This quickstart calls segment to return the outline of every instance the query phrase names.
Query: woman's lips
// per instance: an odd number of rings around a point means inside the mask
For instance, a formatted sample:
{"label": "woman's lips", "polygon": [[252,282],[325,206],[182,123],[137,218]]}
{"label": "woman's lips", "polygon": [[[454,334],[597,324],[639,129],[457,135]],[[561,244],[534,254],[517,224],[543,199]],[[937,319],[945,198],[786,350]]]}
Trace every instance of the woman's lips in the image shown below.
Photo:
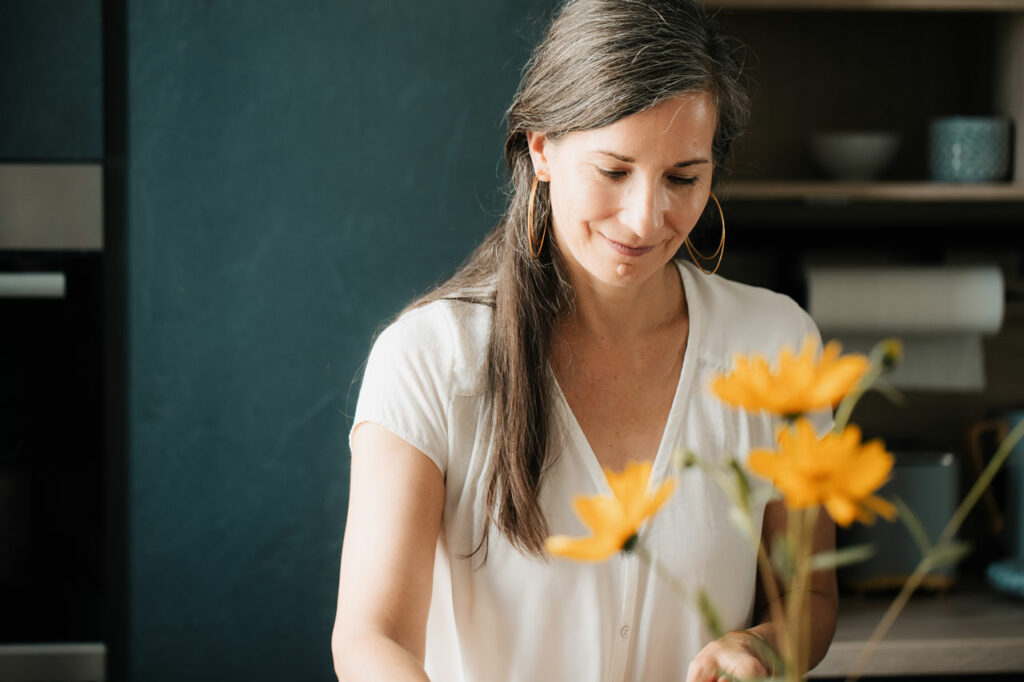
{"label": "woman's lips", "polygon": [[645,254],[654,249],[654,246],[636,247],[631,247],[608,238],[603,235],[602,236],[613,250],[622,255],[632,257],[637,257]]}

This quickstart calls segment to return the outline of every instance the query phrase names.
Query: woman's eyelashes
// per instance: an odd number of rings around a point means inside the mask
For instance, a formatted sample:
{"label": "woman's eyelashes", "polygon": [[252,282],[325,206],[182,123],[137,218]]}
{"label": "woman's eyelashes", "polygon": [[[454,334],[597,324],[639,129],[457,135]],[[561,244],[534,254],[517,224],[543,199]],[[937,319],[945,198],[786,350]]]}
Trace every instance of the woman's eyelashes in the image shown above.
{"label": "woman's eyelashes", "polygon": [[[669,175],[665,177],[669,183],[676,185],[687,186],[696,184],[699,180],[699,176],[687,176]],[[624,178],[629,174],[624,170],[615,170],[598,167],[599,173],[606,178],[613,180],[620,180]]]}
{"label": "woman's eyelashes", "polygon": [[669,182],[679,185],[692,185],[696,184],[698,180],[698,176],[677,176],[670,175],[668,178]]}

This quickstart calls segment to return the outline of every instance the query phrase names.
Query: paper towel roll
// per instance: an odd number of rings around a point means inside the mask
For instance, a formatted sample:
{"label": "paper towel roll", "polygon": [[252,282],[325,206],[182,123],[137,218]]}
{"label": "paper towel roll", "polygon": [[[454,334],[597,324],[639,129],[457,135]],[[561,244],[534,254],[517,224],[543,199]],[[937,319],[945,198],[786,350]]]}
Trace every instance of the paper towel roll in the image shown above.
{"label": "paper towel roll", "polygon": [[996,266],[945,267],[878,267],[808,268],[807,275],[809,308],[810,314],[823,332],[880,332],[884,334],[961,332],[993,334],[1001,328],[1004,312],[1004,284],[1001,270]]}
{"label": "paper towel roll", "polygon": [[842,343],[846,352],[868,352],[876,342],[887,336],[899,337],[905,346],[904,361],[887,378],[891,384],[904,389],[978,391],[985,387],[981,335],[995,333],[1001,328],[1004,312],[1004,284],[1001,270],[995,266],[966,267],[910,267],[808,268],[807,276],[810,313],[826,339],[835,338]]}

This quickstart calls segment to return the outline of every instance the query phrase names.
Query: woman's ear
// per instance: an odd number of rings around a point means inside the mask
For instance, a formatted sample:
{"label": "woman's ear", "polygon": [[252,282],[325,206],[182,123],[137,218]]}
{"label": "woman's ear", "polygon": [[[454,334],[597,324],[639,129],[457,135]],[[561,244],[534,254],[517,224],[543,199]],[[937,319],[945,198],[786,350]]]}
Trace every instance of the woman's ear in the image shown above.
{"label": "woman's ear", "polygon": [[549,149],[547,136],[543,133],[531,131],[527,131],[526,135],[528,147],[535,173],[541,181],[546,182],[550,180],[549,164],[546,152]]}

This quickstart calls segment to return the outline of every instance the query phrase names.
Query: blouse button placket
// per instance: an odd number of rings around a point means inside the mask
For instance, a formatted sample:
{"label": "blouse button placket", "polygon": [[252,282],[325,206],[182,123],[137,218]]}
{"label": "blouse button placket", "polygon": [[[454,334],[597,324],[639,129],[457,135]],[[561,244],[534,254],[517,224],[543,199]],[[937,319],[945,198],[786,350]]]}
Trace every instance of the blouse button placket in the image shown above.
{"label": "blouse button placket", "polygon": [[639,561],[635,555],[628,555],[623,558],[623,584],[620,622],[617,624],[615,642],[613,653],[610,679],[616,682],[626,680],[627,676],[626,666],[629,658],[637,600]]}

